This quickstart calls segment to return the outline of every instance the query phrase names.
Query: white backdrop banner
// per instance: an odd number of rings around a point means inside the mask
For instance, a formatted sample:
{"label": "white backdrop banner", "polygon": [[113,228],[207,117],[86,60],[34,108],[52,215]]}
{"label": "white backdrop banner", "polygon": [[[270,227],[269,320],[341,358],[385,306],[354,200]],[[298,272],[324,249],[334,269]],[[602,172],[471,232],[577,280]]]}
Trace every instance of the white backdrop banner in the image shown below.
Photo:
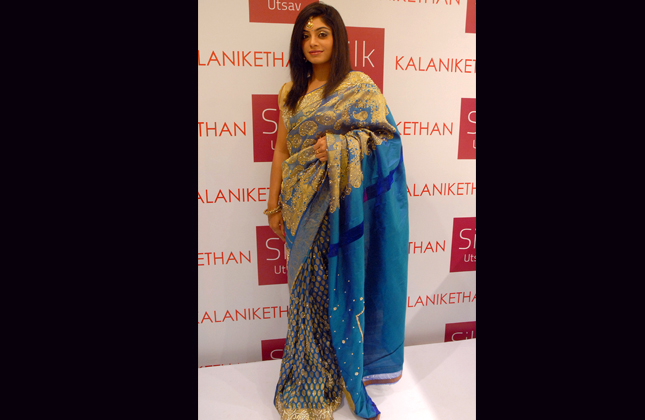
{"label": "white backdrop banner", "polygon": [[[270,169],[278,118],[277,94],[282,85],[289,80],[289,44],[293,23],[300,9],[315,1],[242,0],[238,1],[199,0],[198,21],[198,367],[250,362],[281,358],[286,335],[289,306],[284,245],[272,232],[262,211],[267,208]],[[476,111],[475,0],[331,0],[324,2],[338,9],[347,27],[353,68],[367,73],[382,90],[401,134],[408,186],[410,221],[408,295],[406,322],[406,346],[476,338],[476,170]]]}

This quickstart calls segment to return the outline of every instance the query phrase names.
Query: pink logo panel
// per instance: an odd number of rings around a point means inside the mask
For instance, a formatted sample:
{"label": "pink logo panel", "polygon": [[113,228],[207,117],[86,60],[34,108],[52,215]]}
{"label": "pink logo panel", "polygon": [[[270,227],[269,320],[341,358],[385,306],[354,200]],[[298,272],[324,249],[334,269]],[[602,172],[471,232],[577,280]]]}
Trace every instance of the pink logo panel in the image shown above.
{"label": "pink logo panel", "polygon": [[466,21],[465,33],[471,33],[476,34],[476,0],[467,0]]}
{"label": "pink logo panel", "polygon": [[472,339],[476,338],[476,320],[471,322],[449,323],[445,325],[445,333],[444,342],[457,341],[468,339]]}
{"label": "pink logo panel", "polygon": [[315,0],[285,1],[273,0],[249,0],[249,22],[268,23],[282,23],[293,24],[301,10],[309,4],[319,2]]}
{"label": "pink logo panel", "polygon": [[476,217],[469,217],[465,218],[453,218],[453,231],[451,255],[450,268],[450,272],[476,271]]}
{"label": "pink logo panel", "polygon": [[271,162],[273,158],[273,153],[277,136],[278,120],[280,116],[278,105],[278,95],[252,95],[253,134],[253,148],[254,162]]}
{"label": "pink logo panel", "polygon": [[460,123],[459,140],[458,151],[458,159],[476,159],[476,98],[461,98]]}
{"label": "pink logo panel", "polygon": [[347,27],[351,66],[353,70],[360,71],[368,75],[383,93],[384,55],[384,46],[385,28],[380,28]]}
{"label": "pink logo panel", "polygon": [[269,226],[256,226],[258,273],[258,281],[259,285],[287,284],[285,244],[272,230]]}
{"label": "pink logo panel", "polygon": [[280,339],[261,340],[262,358],[263,361],[271,360],[282,359],[286,338]]}

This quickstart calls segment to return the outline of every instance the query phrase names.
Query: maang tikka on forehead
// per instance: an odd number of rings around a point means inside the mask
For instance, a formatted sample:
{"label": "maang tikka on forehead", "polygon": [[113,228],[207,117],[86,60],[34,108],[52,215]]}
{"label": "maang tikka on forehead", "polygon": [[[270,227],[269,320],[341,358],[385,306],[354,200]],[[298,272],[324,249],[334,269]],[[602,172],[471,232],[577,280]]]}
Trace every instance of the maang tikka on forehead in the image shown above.
{"label": "maang tikka on forehead", "polygon": [[305,26],[305,29],[310,30],[313,28],[313,16],[310,16],[310,17],[307,22]]}

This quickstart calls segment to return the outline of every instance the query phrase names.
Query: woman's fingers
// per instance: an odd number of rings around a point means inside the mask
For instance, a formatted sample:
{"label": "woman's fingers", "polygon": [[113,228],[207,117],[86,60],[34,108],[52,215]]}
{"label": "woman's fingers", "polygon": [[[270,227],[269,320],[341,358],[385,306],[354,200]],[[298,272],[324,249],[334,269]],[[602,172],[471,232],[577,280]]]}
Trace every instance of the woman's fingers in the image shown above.
{"label": "woman's fingers", "polygon": [[322,136],[324,137],[320,137],[314,145],[314,147],[313,145],[314,151],[319,152],[326,151],[327,142],[326,141],[326,135]]}
{"label": "woman's fingers", "polygon": [[327,149],[326,151],[327,144],[326,139],[326,135],[321,136],[313,146],[315,154],[315,156],[322,162],[328,161],[327,160]]}
{"label": "woman's fingers", "polygon": [[284,220],[282,218],[281,213],[277,213],[269,216],[269,225],[275,234],[284,242],[285,242]]}
{"label": "woman's fingers", "polygon": [[324,152],[320,152],[316,153],[316,157],[317,157],[319,161],[323,162],[327,161],[327,153],[325,150]]}
{"label": "woman's fingers", "polygon": [[275,229],[273,229],[274,233],[284,242],[285,242],[284,228],[285,227],[281,225],[279,228]]}

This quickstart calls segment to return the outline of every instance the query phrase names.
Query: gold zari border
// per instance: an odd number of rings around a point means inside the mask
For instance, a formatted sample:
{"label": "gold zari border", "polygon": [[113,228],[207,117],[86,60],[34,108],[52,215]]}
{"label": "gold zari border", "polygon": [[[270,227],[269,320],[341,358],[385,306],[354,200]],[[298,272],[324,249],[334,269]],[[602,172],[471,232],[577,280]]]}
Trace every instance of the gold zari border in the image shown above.
{"label": "gold zari border", "polygon": [[333,420],[333,413],[340,405],[342,398],[342,394],[327,407],[322,409],[302,408],[304,409],[292,408],[284,408],[279,398],[276,398],[275,405],[277,410],[281,417],[281,420]]}

